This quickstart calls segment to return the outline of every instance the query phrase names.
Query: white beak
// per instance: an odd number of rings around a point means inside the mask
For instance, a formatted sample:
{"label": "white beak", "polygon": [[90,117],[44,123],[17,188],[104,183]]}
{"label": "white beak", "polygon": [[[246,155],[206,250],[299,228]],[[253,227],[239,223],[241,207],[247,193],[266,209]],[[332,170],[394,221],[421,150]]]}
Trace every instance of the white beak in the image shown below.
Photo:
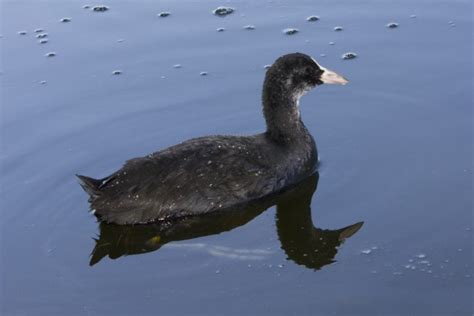
{"label": "white beak", "polygon": [[333,71],[320,66],[320,69],[324,70],[320,78],[321,81],[326,84],[339,84],[344,85],[348,83],[348,80],[342,76],[338,74]]}

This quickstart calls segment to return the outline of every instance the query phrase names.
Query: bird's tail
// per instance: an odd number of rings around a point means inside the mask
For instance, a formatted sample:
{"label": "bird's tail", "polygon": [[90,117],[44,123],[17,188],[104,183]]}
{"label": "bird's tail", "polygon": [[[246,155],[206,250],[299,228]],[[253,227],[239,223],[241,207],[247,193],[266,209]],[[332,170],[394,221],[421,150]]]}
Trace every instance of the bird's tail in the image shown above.
{"label": "bird's tail", "polygon": [[101,183],[101,180],[99,180],[84,176],[76,174],[80,184],[85,191],[89,194],[91,198],[94,198],[100,195],[100,191],[99,187]]}

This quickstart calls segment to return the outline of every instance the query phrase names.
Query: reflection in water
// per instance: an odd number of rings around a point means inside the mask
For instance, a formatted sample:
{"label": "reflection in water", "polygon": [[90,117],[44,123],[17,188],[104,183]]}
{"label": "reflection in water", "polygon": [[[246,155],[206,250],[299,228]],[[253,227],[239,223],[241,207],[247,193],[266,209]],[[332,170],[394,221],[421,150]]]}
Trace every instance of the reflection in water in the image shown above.
{"label": "reflection in water", "polygon": [[[277,206],[276,218],[278,235],[280,240],[282,249],[286,252],[288,259],[312,269],[319,269],[323,266],[332,263],[337,252],[337,247],[341,245],[344,240],[357,232],[362,226],[362,222],[357,223],[341,229],[333,230],[323,230],[313,226],[310,207],[312,197],[316,189],[319,175],[316,173],[298,185],[281,194],[263,199],[246,207],[224,212],[185,218],[176,221],[155,223],[146,225],[129,225],[124,226],[100,223],[100,237],[96,241],[96,245],[92,252],[90,265],[94,265],[107,255],[112,259],[127,255],[141,254],[157,250],[164,245],[172,241],[178,241],[216,234],[234,229],[247,223],[273,205]],[[241,250],[245,252],[234,256],[258,256],[259,249],[254,250]],[[210,254],[225,253],[214,246]],[[191,245],[205,247],[204,243]]]}
{"label": "reflection in water", "polygon": [[318,176],[316,175],[299,188],[297,195],[292,195],[277,202],[276,223],[278,235],[281,243],[281,247],[285,252],[290,260],[296,263],[312,269],[319,269],[325,265],[335,262],[334,258],[337,252],[338,247],[343,243],[345,239],[350,237],[362,227],[363,221],[340,229],[332,230],[325,230],[314,227],[311,216],[311,200],[317,186]]}

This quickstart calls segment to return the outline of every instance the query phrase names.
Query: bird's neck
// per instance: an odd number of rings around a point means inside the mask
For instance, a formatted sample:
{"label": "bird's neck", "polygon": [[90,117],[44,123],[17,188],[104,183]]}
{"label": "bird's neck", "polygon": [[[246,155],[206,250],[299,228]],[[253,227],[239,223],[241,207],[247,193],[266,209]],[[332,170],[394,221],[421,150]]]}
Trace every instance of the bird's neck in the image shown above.
{"label": "bird's neck", "polygon": [[308,132],[300,117],[299,102],[300,95],[295,93],[286,87],[285,84],[279,83],[267,78],[264,84],[262,98],[264,116],[266,121],[267,129],[266,134],[272,139],[278,142],[290,143],[303,138],[302,136],[307,135]]}

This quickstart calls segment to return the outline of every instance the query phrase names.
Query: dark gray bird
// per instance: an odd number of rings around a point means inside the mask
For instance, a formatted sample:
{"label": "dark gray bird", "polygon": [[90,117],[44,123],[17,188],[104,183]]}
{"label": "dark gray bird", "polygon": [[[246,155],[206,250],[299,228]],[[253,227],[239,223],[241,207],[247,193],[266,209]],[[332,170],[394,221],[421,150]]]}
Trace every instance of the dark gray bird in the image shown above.
{"label": "dark gray bird", "polygon": [[318,159],[316,147],[314,140],[301,120],[299,108],[299,99],[309,90],[324,83],[347,84],[347,79],[321,66],[309,56],[301,53],[294,53],[279,57],[267,71],[263,87],[262,102],[267,128],[264,133],[246,137],[236,136],[209,136],[192,139],[141,158],[137,158],[127,161],[121,169],[101,180],[78,175],[80,184],[89,195],[92,212],[102,221],[119,224],[142,224],[161,220],[208,213],[237,207],[278,192],[301,181],[315,172]]}

